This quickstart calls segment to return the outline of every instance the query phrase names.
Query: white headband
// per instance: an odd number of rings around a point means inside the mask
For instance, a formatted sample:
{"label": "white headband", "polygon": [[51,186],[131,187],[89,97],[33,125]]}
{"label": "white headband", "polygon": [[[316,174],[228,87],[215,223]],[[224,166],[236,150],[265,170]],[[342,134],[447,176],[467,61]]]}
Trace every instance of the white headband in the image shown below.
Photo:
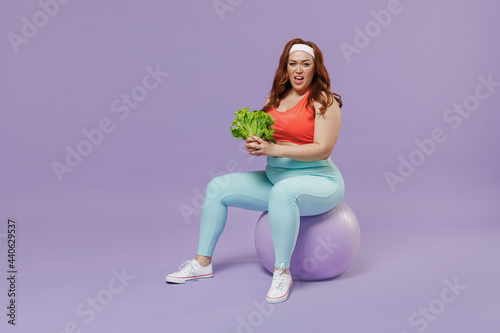
{"label": "white headband", "polygon": [[291,48],[289,54],[295,51],[304,51],[308,53],[314,58],[315,58],[313,48],[305,44],[294,44]]}

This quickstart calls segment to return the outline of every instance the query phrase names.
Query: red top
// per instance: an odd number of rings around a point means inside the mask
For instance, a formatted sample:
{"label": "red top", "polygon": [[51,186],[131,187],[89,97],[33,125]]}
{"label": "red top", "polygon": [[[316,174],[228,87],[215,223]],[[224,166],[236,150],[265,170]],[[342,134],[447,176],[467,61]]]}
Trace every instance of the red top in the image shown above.
{"label": "red top", "polygon": [[273,107],[267,111],[272,117],[276,123],[272,127],[275,131],[273,136],[276,141],[281,141],[290,142],[302,145],[303,144],[314,143],[314,118],[313,116],[314,112],[311,108],[307,106],[307,98],[309,94],[309,90],[305,95],[295,106],[288,110],[281,112]]}

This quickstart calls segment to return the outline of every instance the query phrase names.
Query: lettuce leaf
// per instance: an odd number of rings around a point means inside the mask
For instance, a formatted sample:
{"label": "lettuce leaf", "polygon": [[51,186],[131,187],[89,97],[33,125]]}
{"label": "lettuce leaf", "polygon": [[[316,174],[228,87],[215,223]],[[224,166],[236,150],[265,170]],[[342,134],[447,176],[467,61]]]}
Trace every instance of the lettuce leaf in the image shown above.
{"label": "lettuce leaf", "polygon": [[254,135],[269,141],[276,142],[273,137],[274,131],[271,127],[274,123],[274,119],[267,113],[259,110],[249,111],[247,106],[246,108],[238,110],[235,114],[235,119],[231,125],[231,133],[236,138],[247,139],[250,135]]}

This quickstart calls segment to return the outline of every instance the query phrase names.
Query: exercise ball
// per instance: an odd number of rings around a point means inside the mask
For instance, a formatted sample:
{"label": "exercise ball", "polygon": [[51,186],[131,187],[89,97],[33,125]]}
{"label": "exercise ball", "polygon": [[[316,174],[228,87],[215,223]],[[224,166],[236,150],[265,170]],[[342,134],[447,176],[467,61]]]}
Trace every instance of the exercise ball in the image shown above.
{"label": "exercise ball", "polygon": [[[347,270],[352,263],[359,250],[360,242],[360,230],[358,221],[353,210],[342,200],[338,205],[329,211],[318,215],[301,217],[299,232],[289,268],[293,278],[301,280],[315,280],[326,279],[338,276]],[[267,211],[261,214],[256,224],[254,237],[257,254],[263,266],[270,272],[274,271],[275,257]]]}

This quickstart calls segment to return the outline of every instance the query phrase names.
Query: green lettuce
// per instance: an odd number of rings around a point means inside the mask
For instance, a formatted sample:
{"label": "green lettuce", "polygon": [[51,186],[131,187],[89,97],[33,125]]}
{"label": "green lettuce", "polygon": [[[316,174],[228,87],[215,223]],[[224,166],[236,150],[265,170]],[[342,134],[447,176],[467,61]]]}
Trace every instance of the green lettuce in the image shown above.
{"label": "green lettuce", "polygon": [[231,125],[231,133],[236,138],[247,139],[250,135],[254,135],[266,140],[276,142],[273,137],[274,131],[271,127],[274,123],[274,119],[267,113],[259,110],[249,111],[247,106],[246,108],[238,110],[235,114],[236,118]]}

